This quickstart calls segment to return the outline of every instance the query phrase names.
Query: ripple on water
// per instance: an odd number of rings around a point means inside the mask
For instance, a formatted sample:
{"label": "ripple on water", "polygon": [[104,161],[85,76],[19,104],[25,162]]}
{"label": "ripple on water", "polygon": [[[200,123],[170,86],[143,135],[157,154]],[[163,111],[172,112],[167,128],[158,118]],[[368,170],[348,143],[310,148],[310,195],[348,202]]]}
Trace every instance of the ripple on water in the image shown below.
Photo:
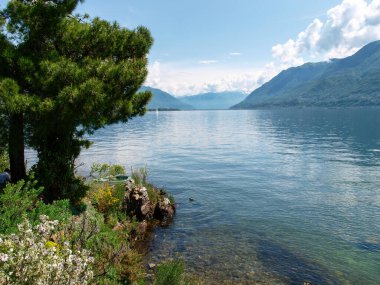
{"label": "ripple on water", "polygon": [[[120,163],[129,168],[148,165],[152,182],[174,194],[179,205],[175,223],[170,228],[157,230],[149,258],[156,261],[179,254],[184,258],[190,272],[207,280],[206,284],[296,284],[308,280],[315,284],[380,284],[380,258],[377,241],[380,236],[380,159],[380,110],[372,108],[352,109],[296,109],[236,111],[160,112],[158,116],[154,113],[132,120],[126,124],[119,124],[100,130],[91,138],[95,144],[88,150],[83,152],[79,160],[86,165],[79,170],[86,174],[92,162]],[[192,197],[196,200],[191,204],[188,197]]]}

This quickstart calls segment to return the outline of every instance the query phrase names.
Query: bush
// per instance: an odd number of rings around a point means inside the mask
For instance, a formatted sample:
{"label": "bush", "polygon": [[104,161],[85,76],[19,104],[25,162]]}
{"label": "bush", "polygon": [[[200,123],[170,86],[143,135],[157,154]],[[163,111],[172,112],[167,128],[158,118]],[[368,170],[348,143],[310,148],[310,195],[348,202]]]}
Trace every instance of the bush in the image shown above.
{"label": "bush", "polygon": [[144,280],[145,274],[141,256],[135,251],[130,248],[128,238],[128,229],[124,228],[119,229],[113,228],[106,224],[102,215],[96,211],[92,205],[88,205],[87,210],[77,218],[72,220],[64,228],[65,235],[60,238],[70,241],[73,248],[79,250],[86,249],[92,252],[95,259],[93,268],[95,275],[94,283],[102,285],[121,284],[132,284]]}
{"label": "bush", "polygon": [[181,260],[173,260],[175,261],[170,261],[159,265],[156,274],[155,278],[154,285],[178,285],[183,284],[184,280],[183,281],[184,267],[184,262]]}
{"label": "bush", "polygon": [[117,197],[116,191],[116,187],[114,186],[109,185],[108,183],[105,183],[99,187],[95,188],[95,189],[92,194],[93,198],[93,202],[98,211],[102,213],[106,214],[113,210],[117,209],[121,202],[121,198]]}
{"label": "bush", "polygon": [[46,285],[55,284],[59,285],[72,284],[91,284],[93,277],[92,266],[94,259],[90,256],[90,252],[86,250],[82,250],[72,251],[69,243],[65,242],[61,244],[52,241],[51,238],[57,231],[59,226],[59,221],[51,221],[45,216],[41,216],[41,223],[33,228],[26,218],[18,227],[19,231],[17,234],[7,235],[0,237],[0,285],[18,285],[37,284]]}
{"label": "bush", "polygon": [[3,189],[3,193],[0,194],[0,233],[15,233],[17,230],[17,225],[23,221],[23,216],[27,217],[33,226],[39,222],[39,215],[45,215],[54,218],[59,221],[66,221],[72,216],[71,211],[70,202],[67,200],[56,201],[51,204],[44,204],[39,197],[44,189],[36,187],[36,182],[24,181],[20,181],[15,184],[9,184]]}
{"label": "bush", "polygon": [[116,164],[112,165],[106,164],[94,163],[91,167],[90,175],[91,177],[102,178],[111,176],[122,175],[126,174],[126,171],[124,166]]}

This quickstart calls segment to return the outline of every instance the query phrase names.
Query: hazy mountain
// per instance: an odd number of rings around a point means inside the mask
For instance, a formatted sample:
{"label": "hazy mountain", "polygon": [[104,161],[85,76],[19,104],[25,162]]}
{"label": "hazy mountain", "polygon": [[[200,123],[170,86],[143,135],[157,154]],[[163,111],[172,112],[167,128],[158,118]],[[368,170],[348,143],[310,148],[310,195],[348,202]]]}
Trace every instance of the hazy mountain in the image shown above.
{"label": "hazy mountain", "polygon": [[152,100],[150,101],[148,105],[148,109],[178,109],[183,110],[194,109],[194,107],[185,103],[182,102],[170,94],[159,89],[158,89],[145,86],[140,89],[143,91],[147,90],[152,92],[153,96]]}
{"label": "hazy mountain", "polygon": [[247,95],[243,93],[239,92],[222,92],[218,93],[207,93],[190,96],[180,97],[178,98],[183,102],[191,105],[197,109],[227,109],[236,104],[242,101]]}
{"label": "hazy mountain", "polygon": [[280,73],[270,81],[254,91],[244,100],[231,108],[236,109],[247,109],[263,107],[287,106],[363,106],[380,105],[380,41],[376,41],[365,46],[352,56],[342,59],[334,59],[328,62],[314,63],[308,63],[298,67],[288,69]]}

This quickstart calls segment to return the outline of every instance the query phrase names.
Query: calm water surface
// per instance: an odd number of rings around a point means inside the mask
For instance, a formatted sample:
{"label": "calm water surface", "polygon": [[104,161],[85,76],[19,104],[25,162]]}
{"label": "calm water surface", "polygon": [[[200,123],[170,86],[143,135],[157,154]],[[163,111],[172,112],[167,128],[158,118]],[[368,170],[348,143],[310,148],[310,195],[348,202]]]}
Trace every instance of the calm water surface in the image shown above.
{"label": "calm water surface", "polygon": [[[164,187],[175,196],[178,206],[178,211],[173,225],[166,229],[158,229],[148,259],[152,262],[179,256],[185,260],[189,271],[206,280],[206,284],[302,284],[307,281],[313,284],[380,284],[380,109],[372,108],[354,109],[295,109],[240,111],[202,111],[149,113],[126,124],[114,125],[98,131],[91,139],[95,142],[91,149],[82,153],[81,161],[85,163],[81,171],[87,172],[92,162],[120,163],[128,167],[149,166],[151,183]],[[189,196],[196,200],[190,203]]]}

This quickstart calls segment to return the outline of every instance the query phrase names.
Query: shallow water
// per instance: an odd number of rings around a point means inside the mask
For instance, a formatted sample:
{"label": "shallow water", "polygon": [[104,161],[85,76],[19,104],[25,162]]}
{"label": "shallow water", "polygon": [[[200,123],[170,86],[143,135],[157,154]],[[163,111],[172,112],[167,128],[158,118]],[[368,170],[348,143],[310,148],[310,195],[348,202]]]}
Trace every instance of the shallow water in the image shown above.
{"label": "shallow water", "polygon": [[302,284],[308,282],[315,284],[380,284],[380,109],[372,108],[352,109],[295,109],[236,111],[194,111],[149,113],[126,124],[119,124],[97,131],[92,138],[94,145],[88,150],[83,152],[80,160],[86,164],[80,170],[85,174],[92,162],[120,163],[129,167],[149,166],[151,183],[164,187],[175,196],[179,208],[173,226],[157,230],[148,259],[153,262],[170,257],[180,256],[185,260],[188,270],[211,284],[231,283],[236,284]]}

